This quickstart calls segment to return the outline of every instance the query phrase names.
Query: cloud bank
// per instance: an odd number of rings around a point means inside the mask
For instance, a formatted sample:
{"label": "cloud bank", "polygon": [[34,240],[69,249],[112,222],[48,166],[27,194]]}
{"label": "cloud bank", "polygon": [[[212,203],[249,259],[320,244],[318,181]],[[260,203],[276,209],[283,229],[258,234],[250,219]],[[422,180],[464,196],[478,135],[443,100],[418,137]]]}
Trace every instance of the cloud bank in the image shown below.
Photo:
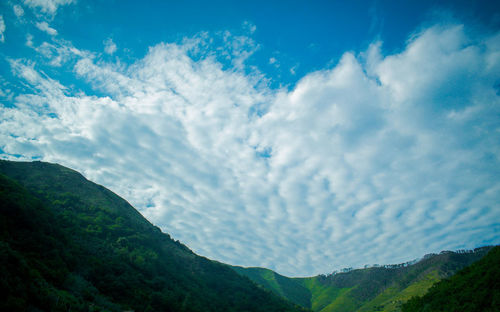
{"label": "cloud bank", "polygon": [[56,60],[69,66],[76,78],[90,85],[93,92],[77,92],[38,69],[41,65],[27,59],[9,59],[11,71],[32,90],[16,95],[12,106],[0,106],[0,147],[5,158],[36,158],[64,164],[81,171],[89,178],[110,188],[128,200],[150,220],[200,254],[227,263],[249,266],[264,266],[292,276],[326,273],[342,267],[406,261],[432,251],[475,247],[482,244],[499,243],[500,197],[500,92],[498,76],[500,69],[500,32],[479,36],[472,34],[461,24],[431,26],[411,37],[401,52],[387,55],[381,52],[381,43],[374,43],[362,54],[346,53],[335,66],[307,74],[291,90],[270,88],[266,79],[258,70],[245,66],[245,59],[258,48],[250,38],[218,33],[220,45],[216,46],[211,34],[204,34],[177,44],[159,44],[151,48],[144,58],[131,65],[107,62],[90,53],[56,41],[45,55],[47,64]]}

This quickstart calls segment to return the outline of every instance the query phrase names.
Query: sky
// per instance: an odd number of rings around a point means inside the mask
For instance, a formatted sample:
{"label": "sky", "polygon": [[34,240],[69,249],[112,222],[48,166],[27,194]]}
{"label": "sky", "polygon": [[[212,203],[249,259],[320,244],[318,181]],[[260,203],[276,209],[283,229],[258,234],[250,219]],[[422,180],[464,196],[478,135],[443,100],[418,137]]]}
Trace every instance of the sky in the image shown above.
{"label": "sky", "polygon": [[63,164],[124,197],[150,221],[200,255],[234,265],[267,267],[287,276],[310,276],[354,266],[401,263],[444,250],[468,249],[500,242],[500,9],[494,1],[344,1],[163,1],[5,0],[0,5],[0,159],[39,160]]}

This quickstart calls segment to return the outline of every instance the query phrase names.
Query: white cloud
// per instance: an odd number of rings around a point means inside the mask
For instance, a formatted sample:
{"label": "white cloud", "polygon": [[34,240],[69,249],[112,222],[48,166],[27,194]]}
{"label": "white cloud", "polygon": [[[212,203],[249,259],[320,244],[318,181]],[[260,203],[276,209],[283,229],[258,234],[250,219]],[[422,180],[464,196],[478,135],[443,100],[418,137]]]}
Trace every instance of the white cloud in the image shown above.
{"label": "white cloud", "polygon": [[31,48],[45,58],[43,63],[56,67],[60,67],[65,64],[71,61],[76,61],[83,57],[92,59],[94,56],[93,54],[87,51],[83,51],[78,49],[74,47],[71,43],[61,39],[52,38],[51,43],[47,42],[43,42],[38,46],[35,45],[33,41],[33,37],[31,34],[27,34],[26,39],[26,46]]}
{"label": "white cloud", "polygon": [[248,21],[244,21],[242,25],[244,30],[246,30],[249,34],[253,34],[257,29],[256,25],[253,23]]}
{"label": "white cloud", "polygon": [[57,35],[57,30],[54,30],[56,29],[50,27],[47,22],[37,22],[36,25],[37,28],[42,31],[45,32],[50,35],[53,36]]}
{"label": "white cloud", "polygon": [[24,14],[24,10],[21,6],[16,4],[16,5],[13,6],[13,10],[15,15],[18,17],[22,17]]}
{"label": "white cloud", "polygon": [[[114,190],[127,199],[153,222],[203,255],[233,264],[270,267],[288,275],[309,275],[349,266],[406,261],[432,251],[472,247],[485,243],[498,243],[500,152],[500,99],[496,88],[500,62],[500,34],[488,37],[470,37],[461,25],[431,27],[412,39],[401,53],[383,56],[377,43],[359,56],[347,52],[335,67],[311,73],[301,79],[292,91],[270,89],[259,72],[244,70],[244,61],[257,45],[247,38],[223,34],[222,47],[211,47],[205,35],[179,44],[159,44],[151,48],[143,59],[128,67],[95,59],[87,52],[73,53],[75,74],[108,96],[69,95],[66,86],[48,77],[31,62],[16,59],[10,62],[13,72],[32,88],[33,92],[17,95],[14,107],[0,107],[0,148],[7,154],[21,154],[26,157],[41,156],[43,160],[58,162],[84,172],[87,177]],[[227,68],[221,64],[225,60],[234,66]]]}
{"label": "white cloud", "polygon": [[33,47],[33,36],[31,34],[27,34],[26,37],[26,46],[31,47]]}
{"label": "white cloud", "polygon": [[75,60],[76,58],[84,56],[91,57],[88,53],[83,52],[67,44],[55,41],[55,44],[44,42],[39,46],[34,48],[37,52],[44,56],[48,59],[48,64],[52,66],[59,67],[65,63],[71,60]]}
{"label": "white cloud", "polygon": [[280,63],[278,61],[275,57],[271,57],[268,62],[269,64],[274,66],[274,67],[278,68],[280,67]]}
{"label": "white cloud", "polygon": [[47,13],[51,15],[55,15],[59,7],[62,6],[74,3],[77,2],[74,0],[24,0],[24,4],[30,7],[31,8],[35,8],[39,9],[42,13]]}
{"label": "white cloud", "polygon": [[105,53],[110,54],[110,55],[114,54],[115,51],[116,53],[117,48],[116,44],[113,42],[112,38],[108,38],[103,42],[104,44],[104,49]]}
{"label": "white cloud", "polygon": [[0,15],[0,42],[4,42],[5,40],[4,31],[5,33],[6,28],[4,20],[2,15]]}

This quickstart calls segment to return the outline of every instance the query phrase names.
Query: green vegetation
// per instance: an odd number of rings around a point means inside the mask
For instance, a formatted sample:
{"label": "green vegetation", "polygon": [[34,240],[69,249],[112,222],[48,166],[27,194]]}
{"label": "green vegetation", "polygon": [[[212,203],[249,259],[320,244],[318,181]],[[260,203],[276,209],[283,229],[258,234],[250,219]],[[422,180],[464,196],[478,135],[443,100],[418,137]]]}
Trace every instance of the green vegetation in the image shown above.
{"label": "green vegetation", "polygon": [[427,293],[423,296],[417,296],[412,298],[402,306],[402,312],[433,311],[462,311],[477,312],[500,311],[500,246],[495,246],[484,258],[460,271],[456,274],[433,285]]}
{"label": "green vegetation", "polygon": [[399,311],[402,303],[407,301],[413,296],[424,293],[435,283],[439,280],[439,275],[437,270],[434,270],[425,275],[419,280],[413,283],[405,289],[401,290],[397,287],[391,287],[387,288],[380,294],[372,300],[363,305],[359,310],[360,312],[379,311],[389,312],[390,311]]}
{"label": "green vegetation", "polygon": [[312,304],[311,307],[313,311],[320,311],[324,309],[331,304],[335,302],[337,298],[342,297],[349,288],[344,288],[328,287],[323,283],[324,279],[324,276],[316,276],[318,277],[307,278],[303,278],[295,279],[296,281],[301,283],[310,291]]}
{"label": "green vegetation", "polygon": [[0,301],[0,311],[122,311],[126,310],[143,311],[297,311],[301,310],[269,292],[258,287],[248,279],[237,274],[227,266],[196,255],[179,242],[175,241],[147,221],[127,202],[103,187],[88,181],[76,172],[58,165],[39,162],[27,163],[0,161],[0,290],[2,294]]}
{"label": "green vegetation", "polygon": [[[248,277],[263,287],[268,289],[299,305],[319,312],[365,311],[400,311],[402,305],[412,297],[424,295],[433,284],[480,259],[492,248],[490,246],[466,252],[445,252],[426,256],[419,262],[368,268],[348,271],[327,276],[322,275],[309,278],[288,278],[277,274],[267,269],[251,268],[234,268],[237,272]],[[277,282],[276,276],[280,276],[280,282]],[[286,288],[281,285],[294,285]],[[285,291],[293,288],[295,292]],[[289,279],[283,282],[281,279]]]}
{"label": "green vegetation", "polygon": [[311,295],[307,288],[293,279],[283,276],[271,270],[263,268],[246,268],[234,266],[232,268],[241,274],[248,277],[253,281],[264,288],[270,290],[274,293],[285,298],[294,303],[303,307],[311,307]]}

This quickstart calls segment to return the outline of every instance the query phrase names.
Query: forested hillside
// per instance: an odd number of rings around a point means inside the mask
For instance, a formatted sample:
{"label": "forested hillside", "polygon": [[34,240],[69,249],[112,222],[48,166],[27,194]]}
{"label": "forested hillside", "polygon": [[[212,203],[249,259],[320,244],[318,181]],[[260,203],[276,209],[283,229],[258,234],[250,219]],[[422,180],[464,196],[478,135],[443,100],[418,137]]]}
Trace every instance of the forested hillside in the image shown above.
{"label": "forested hillside", "polygon": [[500,246],[496,246],[483,258],[470,266],[465,268],[454,275],[437,283],[423,296],[417,296],[408,301],[402,308],[403,312],[440,311],[448,311],[489,312],[500,311]]}
{"label": "forested hillside", "polygon": [[0,161],[0,254],[1,286],[0,311],[122,311],[126,310],[143,311],[299,311],[300,309],[267,291],[259,288],[248,279],[237,274],[227,266],[196,255],[185,246],[175,241],[147,221],[127,202],[108,190],[87,180],[77,172],[58,165],[39,162],[20,162]]}

